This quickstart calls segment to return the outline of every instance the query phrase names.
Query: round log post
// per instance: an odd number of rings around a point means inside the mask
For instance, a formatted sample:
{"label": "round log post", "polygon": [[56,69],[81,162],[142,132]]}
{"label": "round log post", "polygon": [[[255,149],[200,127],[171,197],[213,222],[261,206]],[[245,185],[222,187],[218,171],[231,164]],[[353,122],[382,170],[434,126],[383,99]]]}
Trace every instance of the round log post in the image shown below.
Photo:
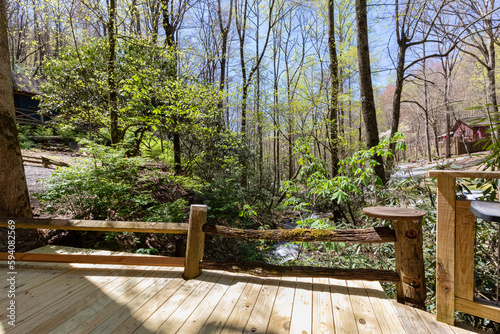
{"label": "round log post", "polygon": [[185,263],[183,277],[185,280],[193,279],[201,275],[202,271],[200,267],[200,262],[203,258],[205,234],[202,230],[204,224],[205,224],[207,216],[207,206],[203,205],[191,205],[190,209],[189,224],[187,238],[187,243],[185,259]]}
{"label": "round log post", "polygon": [[425,309],[426,290],[423,251],[422,217],[427,213],[416,209],[392,207],[372,207],[362,209],[367,216],[389,220],[393,222],[396,237],[395,248],[396,271],[400,276],[400,280],[397,284],[397,301],[401,303],[422,309]]}

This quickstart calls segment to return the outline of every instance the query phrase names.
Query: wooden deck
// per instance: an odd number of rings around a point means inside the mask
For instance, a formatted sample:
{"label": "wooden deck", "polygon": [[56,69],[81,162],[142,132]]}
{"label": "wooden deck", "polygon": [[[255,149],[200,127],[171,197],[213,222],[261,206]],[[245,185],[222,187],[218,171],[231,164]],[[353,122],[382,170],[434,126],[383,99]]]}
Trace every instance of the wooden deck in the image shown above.
{"label": "wooden deck", "polygon": [[[182,268],[141,266],[91,265],[83,264],[17,264],[16,313],[16,327],[8,325],[6,305],[10,302],[5,293],[0,296],[0,333],[172,333],[405,333],[472,333],[467,330],[436,322],[433,315],[395,303],[387,298],[378,282],[344,281],[330,279],[260,278],[217,271],[206,271],[197,279],[186,281],[181,278]],[[3,266],[0,277],[3,289],[7,291],[6,277],[7,269]]]}

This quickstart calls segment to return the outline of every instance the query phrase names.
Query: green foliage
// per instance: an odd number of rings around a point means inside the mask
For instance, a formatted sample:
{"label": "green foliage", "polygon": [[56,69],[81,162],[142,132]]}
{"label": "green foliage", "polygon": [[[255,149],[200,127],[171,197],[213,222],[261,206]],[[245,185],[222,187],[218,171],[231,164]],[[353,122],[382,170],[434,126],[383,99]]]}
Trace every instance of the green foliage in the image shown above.
{"label": "green foliage", "polygon": [[381,181],[375,174],[373,168],[377,163],[373,157],[380,156],[387,158],[391,158],[395,155],[389,148],[389,143],[396,143],[396,150],[402,150],[406,148],[403,142],[404,138],[401,134],[397,134],[392,138],[387,138],[382,141],[376,146],[369,149],[357,151],[352,156],[342,159],[339,163],[339,167],[338,175],[332,178],[329,178],[325,162],[315,157],[310,150],[310,144],[299,142],[294,150],[302,155],[298,162],[302,167],[298,179],[294,181],[287,181],[282,189],[286,189],[290,204],[293,197],[305,189],[304,196],[307,202],[310,202],[312,207],[319,208],[323,205],[341,205],[350,206],[357,202],[369,192],[376,192],[383,188]]}
{"label": "green foliage", "polygon": [[[182,195],[186,196],[196,188],[195,181],[181,177],[177,177],[157,169],[146,169],[146,159],[140,157],[126,158],[126,151],[122,149],[115,149],[87,142],[83,142],[87,146],[86,151],[91,155],[91,159],[85,159],[70,167],[58,169],[49,180],[49,189],[42,193],[38,194],[38,198],[47,203],[46,210],[53,214],[58,213],[69,214],[76,218],[106,219],[113,220],[133,220],[139,218],[152,221],[180,221],[184,218],[187,211],[187,201],[178,196]],[[177,190],[177,195],[165,193],[165,189],[161,188],[162,184]]]}
{"label": "green foliage", "polygon": [[[116,78],[118,90],[118,125],[123,148],[127,149],[129,153],[135,155],[139,153],[141,144],[147,132],[149,138],[163,128],[164,134],[170,137],[175,133],[183,136],[188,133],[187,140],[194,141],[199,145],[206,139],[206,131],[213,138],[212,126],[218,122],[219,113],[216,106],[221,97],[218,89],[202,82],[188,73],[177,75],[172,69],[173,58],[170,51],[144,40],[137,39],[133,41],[123,40],[118,44]],[[90,39],[76,48],[69,47],[62,52],[59,58],[49,58],[45,61],[42,71],[46,79],[42,87],[41,101],[40,105],[42,112],[58,111],[59,115],[57,119],[63,123],[87,128],[91,135],[97,135],[105,143],[110,141],[109,131],[101,129],[109,129],[110,125],[108,102],[107,63],[101,53],[108,48],[106,39]],[[198,149],[194,156],[188,157],[189,162],[199,154]]]}

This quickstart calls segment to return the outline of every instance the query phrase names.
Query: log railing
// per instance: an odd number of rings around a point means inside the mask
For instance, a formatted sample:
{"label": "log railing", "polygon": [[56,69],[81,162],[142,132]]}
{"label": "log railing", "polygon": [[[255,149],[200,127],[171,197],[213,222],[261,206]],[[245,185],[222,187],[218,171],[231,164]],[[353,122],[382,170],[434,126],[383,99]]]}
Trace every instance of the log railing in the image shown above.
{"label": "log railing", "polygon": [[[187,254],[186,263],[190,263],[192,276],[185,276],[185,278],[193,278],[200,274],[202,269],[213,269],[252,274],[258,276],[275,276],[282,277],[286,276],[301,277],[326,277],[347,280],[364,280],[397,282],[398,301],[418,307],[423,309],[425,300],[425,279],[421,274],[415,283],[414,279],[409,280],[409,265],[419,268],[423,266],[422,245],[411,241],[412,247],[407,247],[408,239],[421,240],[421,226],[412,221],[406,224],[406,218],[398,222],[401,235],[398,239],[394,230],[388,227],[360,229],[330,230],[324,229],[262,230],[248,230],[212,225],[206,225],[201,228],[200,240],[204,238],[204,234],[243,239],[256,239],[274,241],[311,242],[316,241],[372,244],[393,242],[400,251],[400,256],[396,256],[396,272],[390,270],[368,269],[347,269],[299,266],[280,266],[263,263],[247,262],[221,262],[207,261],[195,262],[202,257],[198,256],[191,262]],[[411,289],[398,288],[409,285]],[[415,261],[422,261],[421,266]],[[402,237],[409,234],[410,238]],[[198,250],[194,254],[201,254]],[[418,299],[414,296],[423,296]],[[188,251],[190,249],[188,240]]]}
{"label": "log railing", "polygon": [[[411,252],[406,250],[404,237],[396,237],[395,231],[389,227],[337,230],[303,229],[283,230],[246,230],[205,224],[207,215],[207,207],[203,205],[192,205],[190,211],[189,224],[158,223],[150,222],[97,221],[89,220],[10,218],[0,218],[0,227],[9,227],[8,221],[13,219],[16,228],[47,229],[91,231],[141,232],[154,233],[187,234],[187,244],[185,258],[151,256],[146,259],[136,256],[69,255],[57,254],[15,253],[16,261],[54,262],[75,263],[150,265],[184,267],[184,279],[192,279],[198,277],[204,269],[212,269],[247,273],[259,276],[327,277],[346,280],[364,280],[397,282],[398,284],[404,280],[406,285],[411,285],[412,289],[398,289],[398,301],[412,301],[413,306],[423,307],[425,296],[425,282],[408,281],[408,264],[415,265],[415,258],[422,259],[421,244]],[[203,261],[205,234],[246,239],[258,239],[276,241],[312,242],[316,241],[372,244],[393,242],[401,252],[396,258],[396,271],[372,269],[347,269],[298,266],[279,266],[262,263],[221,262]],[[399,227],[400,235],[410,235],[412,239],[416,238],[413,224],[410,230],[406,231]],[[416,290],[422,290],[423,298],[416,302],[414,296]],[[0,260],[8,260],[10,253],[0,253]],[[414,256],[415,251],[421,255]]]}
{"label": "log railing", "polygon": [[436,312],[437,320],[450,324],[454,324],[454,314],[455,310],[500,322],[500,307],[479,302],[474,299],[474,256],[475,234],[475,217],[470,210],[470,201],[456,199],[456,178],[473,178],[500,179],[500,172],[460,171],[430,171],[428,176],[437,178],[437,216],[436,305]]}

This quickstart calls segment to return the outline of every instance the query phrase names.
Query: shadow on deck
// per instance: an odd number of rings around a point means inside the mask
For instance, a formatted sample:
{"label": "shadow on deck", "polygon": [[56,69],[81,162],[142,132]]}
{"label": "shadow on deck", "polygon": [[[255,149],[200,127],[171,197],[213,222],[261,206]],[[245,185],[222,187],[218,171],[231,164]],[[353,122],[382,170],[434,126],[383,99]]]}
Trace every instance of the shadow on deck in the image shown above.
{"label": "shadow on deck", "polygon": [[[0,332],[15,333],[232,333],[467,333],[471,331],[436,322],[435,317],[431,314],[395,303],[388,299],[378,282],[348,281],[324,278],[261,278],[219,271],[205,271],[199,278],[187,281],[181,278],[183,268],[78,264],[35,264],[17,264],[16,287],[16,327],[8,325],[6,306],[1,308]],[[75,253],[76,249],[50,247],[34,250],[38,253],[60,251]],[[7,292],[6,278],[7,271],[4,267],[1,278]],[[3,294],[0,305],[7,306],[10,300]]]}

